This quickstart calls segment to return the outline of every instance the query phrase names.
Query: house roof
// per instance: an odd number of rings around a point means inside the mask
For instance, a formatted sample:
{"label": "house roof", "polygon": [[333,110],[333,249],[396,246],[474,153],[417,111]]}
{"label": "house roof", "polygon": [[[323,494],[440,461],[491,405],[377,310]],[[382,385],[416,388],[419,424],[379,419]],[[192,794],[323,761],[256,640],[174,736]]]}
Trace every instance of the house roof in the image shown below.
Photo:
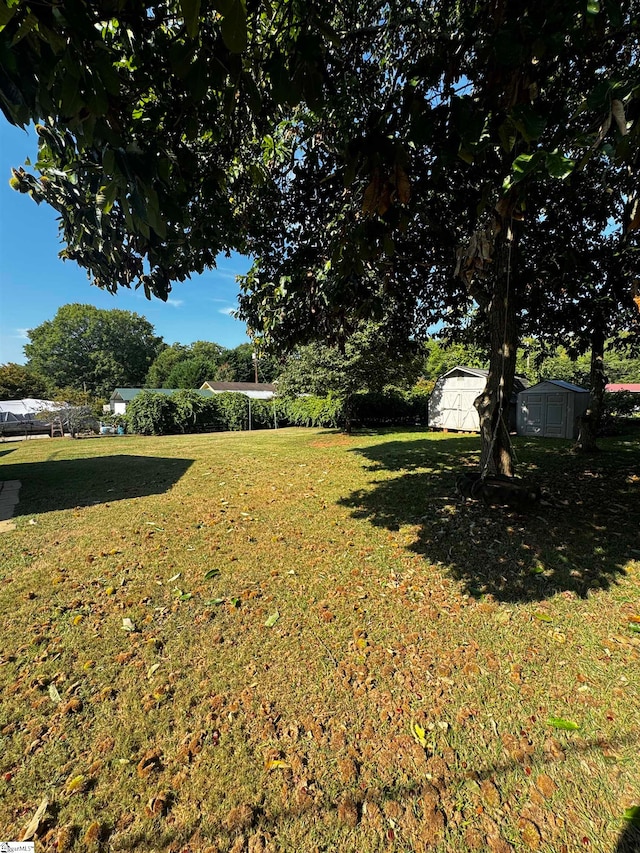
{"label": "house roof", "polygon": [[589,393],[588,389],[584,388],[563,380],[546,379],[526,389],[528,391],[532,391],[543,385],[552,385],[560,388],[578,393]]}
{"label": "house roof", "polygon": [[204,397],[211,397],[213,392],[207,389],[178,389],[156,388],[116,388],[113,392],[110,398],[111,401],[128,402],[132,400],[139,394],[144,391],[152,393],[171,395],[180,390],[191,390]]}
{"label": "house roof", "polygon": [[[439,379],[443,379],[455,374],[460,373],[481,378],[486,378],[489,372],[487,369],[473,368],[459,365],[450,369],[440,376]],[[526,377],[517,375],[514,378],[514,385],[513,389],[516,393],[528,387],[529,383]]]}
{"label": "house roof", "polygon": [[610,383],[605,386],[605,391],[610,392],[616,392],[625,391],[633,393],[640,393],[640,383]]}
{"label": "house roof", "polygon": [[208,389],[212,391],[221,392],[227,391],[234,392],[241,392],[258,391],[275,393],[276,389],[275,384],[267,383],[233,382],[206,381],[201,387],[201,389]]}

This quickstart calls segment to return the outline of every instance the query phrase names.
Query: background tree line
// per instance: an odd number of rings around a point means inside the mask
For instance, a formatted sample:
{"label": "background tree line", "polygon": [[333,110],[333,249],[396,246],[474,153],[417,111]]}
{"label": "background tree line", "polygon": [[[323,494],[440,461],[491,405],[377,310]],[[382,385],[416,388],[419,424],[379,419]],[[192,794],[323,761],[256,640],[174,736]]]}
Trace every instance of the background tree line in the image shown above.
{"label": "background tree line", "polygon": [[[71,304],[60,307],[54,318],[26,332],[30,341],[24,346],[26,365],[11,363],[0,366],[0,398],[5,400],[29,397],[63,399],[76,402],[85,402],[90,399],[108,399],[115,387],[198,388],[206,381],[254,381],[255,371],[252,356],[254,349],[248,342],[230,350],[216,343],[198,341],[188,345],[179,344],[167,345],[155,332],[153,325],[143,316],[131,311],[98,309],[90,305]],[[265,357],[258,360],[258,379],[269,383],[275,376],[278,368],[275,360]]]}
{"label": "background tree line", "polygon": [[[255,378],[254,347],[248,342],[229,350],[211,341],[167,345],[144,317],[128,311],[98,309],[91,306],[74,304],[61,307],[53,319],[28,332],[29,343],[25,345],[26,365],[12,363],[0,366],[0,400],[34,397],[64,399],[74,403],[108,399],[115,387],[197,389],[206,381],[252,382]],[[279,397],[292,400],[302,395],[339,400],[341,416],[348,428],[351,419],[359,420],[363,403],[362,394],[379,395],[390,388],[428,393],[439,376],[456,365],[488,368],[488,350],[480,344],[444,337],[431,339],[424,344],[406,339],[391,346],[383,323],[370,322],[348,338],[344,346],[316,343],[300,346],[279,360],[272,356],[259,356],[257,363],[259,382],[278,382]],[[534,383],[546,378],[563,379],[588,388],[591,367],[590,354],[534,337],[524,338],[517,354],[517,373]],[[604,358],[605,373],[609,382],[640,382],[640,361],[630,341],[621,335],[606,344]],[[397,417],[405,417],[394,401],[378,399],[378,407],[395,409]],[[371,396],[366,405],[375,405]]]}

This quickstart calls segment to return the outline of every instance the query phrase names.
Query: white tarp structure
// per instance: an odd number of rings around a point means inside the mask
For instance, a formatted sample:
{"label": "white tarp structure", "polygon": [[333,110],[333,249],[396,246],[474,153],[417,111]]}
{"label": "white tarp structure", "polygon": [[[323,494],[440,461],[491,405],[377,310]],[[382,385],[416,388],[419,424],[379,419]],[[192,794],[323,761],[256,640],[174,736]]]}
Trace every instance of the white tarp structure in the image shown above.
{"label": "white tarp structure", "polygon": [[36,419],[39,412],[46,411],[57,411],[64,405],[53,401],[34,398],[25,398],[20,400],[0,401],[0,423],[5,423],[27,421]]}

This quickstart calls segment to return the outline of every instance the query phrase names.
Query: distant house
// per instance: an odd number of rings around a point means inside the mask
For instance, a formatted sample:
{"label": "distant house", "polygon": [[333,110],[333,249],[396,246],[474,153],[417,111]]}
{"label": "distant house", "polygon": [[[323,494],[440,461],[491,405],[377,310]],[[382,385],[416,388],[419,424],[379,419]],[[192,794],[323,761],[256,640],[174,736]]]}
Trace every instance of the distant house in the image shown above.
{"label": "distant house", "polygon": [[241,393],[250,398],[255,399],[262,399],[269,400],[273,398],[276,392],[276,385],[267,383],[231,382],[221,382],[207,381],[201,387],[201,391],[207,390],[216,394],[228,392]]}
{"label": "distant house", "polygon": [[[478,413],[474,406],[474,401],[485,388],[488,370],[461,366],[456,366],[440,376],[436,382],[428,403],[428,424],[430,428],[459,431],[480,432]],[[515,419],[516,397],[519,392],[528,386],[528,381],[523,377],[516,376],[514,380],[510,402],[510,429],[515,429]]]}
{"label": "distant house", "polygon": [[542,437],[576,438],[579,432],[580,418],[587,409],[590,396],[588,390],[563,380],[545,380],[522,391],[518,396],[517,431],[519,435]]}
{"label": "distant house", "polygon": [[[152,393],[163,394],[169,396],[182,389],[150,388],[116,388],[109,399],[108,410],[113,414],[124,414],[129,403],[143,391]],[[197,388],[196,392],[202,396],[207,397],[212,397],[212,392]]]}
{"label": "distant house", "polygon": [[617,393],[618,392],[626,392],[640,395],[640,383],[610,383],[605,386],[605,392]]}

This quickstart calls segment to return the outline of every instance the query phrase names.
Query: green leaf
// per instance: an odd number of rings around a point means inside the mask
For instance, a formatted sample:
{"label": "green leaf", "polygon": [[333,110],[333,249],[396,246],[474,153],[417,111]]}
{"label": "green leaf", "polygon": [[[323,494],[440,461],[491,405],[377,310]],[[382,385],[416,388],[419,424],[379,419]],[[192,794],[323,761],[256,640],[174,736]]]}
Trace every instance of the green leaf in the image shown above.
{"label": "green leaf", "polygon": [[223,41],[231,53],[240,53],[246,48],[247,42],[247,26],[246,5],[244,0],[219,0],[217,5],[220,11],[223,16],[221,28]]}
{"label": "green leaf", "polygon": [[4,3],[0,3],[0,32],[4,29],[11,19],[15,13],[18,8],[14,6],[10,7]]}
{"label": "green leaf", "polygon": [[547,623],[551,623],[553,620],[551,616],[542,612],[535,612],[533,615],[535,619]]}
{"label": "green leaf", "polygon": [[580,725],[573,721],[558,717],[549,717],[544,723],[557,729],[571,731],[580,729]]}
{"label": "green leaf", "polygon": [[214,599],[209,599],[204,602],[204,604],[209,606],[213,605],[218,606],[224,603],[225,602],[225,598],[212,598]]}
{"label": "green leaf", "polygon": [[411,724],[411,732],[414,739],[418,744],[424,748],[428,747],[428,742],[426,736],[426,732],[424,728],[415,722]]}
{"label": "green leaf", "polygon": [[634,632],[635,633],[640,633],[640,624],[635,624],[637,623],[630,622],[628,626],[630,631]]}
{"label": "green leaf", "polygon": [[600,4],[599,0],[587,0],[587,13],[593,15],[600,13]]}
{"label": "green leaf", "polygon": [[209,580],[212,579],[220,574],[220,569],[216,568],[212,568],[205,573],[204,578],[205,580]]}
{"label": "green leaf", "polygon": [[552,177],[563,179],[567,178],[573,171],[577,162],[570,158],[564,156],[557,151],[546,154],[546,166],[549,173]]}
{"label": "green leaf", "polygon": [[193,39],[197,37],[199,26],[200,4],[200,0],[180,0],[180,6],[182,11],[185,24],[189,37]]}
{"label": "green leaf", "polygon": [[623,814],[623,818],[628,821],[636,827],[640,827],[640,806],[636,805],[626,809]]}
{"label": "green leaf", "polygon": [[280,615],[278,611],[273,612],[265,621],[264,626],[269,628],[274,626],[279,619]]}
{"label": "green leaf", "polygon": [[514,124],[528,142],[539,138],[543,133],[547,123],[547,119],[539,114],[529,105],[522,105],[515,108],[512,115]]}

